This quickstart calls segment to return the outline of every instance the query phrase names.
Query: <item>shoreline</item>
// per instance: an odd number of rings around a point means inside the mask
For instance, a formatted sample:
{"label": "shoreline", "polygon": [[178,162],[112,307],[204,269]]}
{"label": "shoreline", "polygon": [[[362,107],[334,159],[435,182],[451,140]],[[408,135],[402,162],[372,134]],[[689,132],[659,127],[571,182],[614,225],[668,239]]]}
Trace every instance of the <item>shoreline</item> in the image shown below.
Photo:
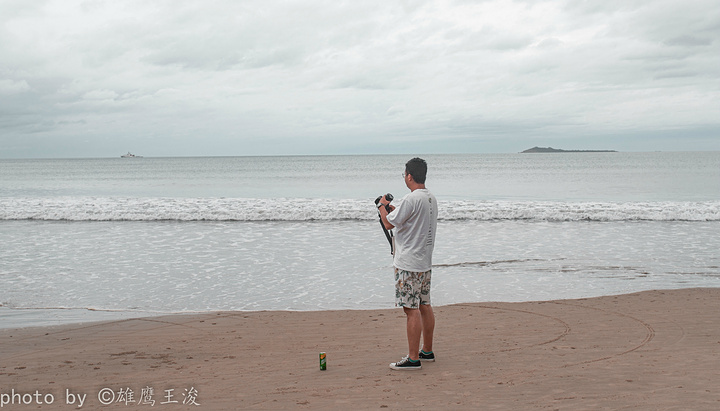
{"label": "shoreline", "polygon": [[[112,321],[0,330],[0,352],[4,353],[0,371],[0,399],[30,399],[32,403],[8,408],[77,409],[82,397],[84,409],[137,407],[150,410],[149,399],[181,406],[190,399],[204,409],[334,409],[351,407],[365,409],[406,409],[410,397],[414,407],[436,409],[450,406],[478,409],[520,409],[552,407],[556,409],[717,409],[720,405],[716,365],[720,342],[720,288],[688,289],[645,291],[629,294],[580,299],[514,303],[466,303],[435,307],[437,322],[435,348],[437,363],[425,363],[420,371],[406,372],[389,370],[387,363],[398,360],[406,351],[404,314],[398,309],[372,310],[218,312],[198,314],[183,314]],[[318,352],[328,352],[328,371],[318,371]],[[128,389],[134,392],[132,403],[117,401]],[[115,401],[105,406],[111,394]]]}
{"label": "shoreline", "polygon": [[[273,308],[265,308],[246,310],[220,310],[171,312],[113,309],[50,307],[27,307],[17,308],[0,305],[0,333],[5,330],[32,328],[74,326],[83,326],[98,323],[113,322],[134,319],[150,319],[154,318],[193,315],[211,315],[220,313],[292,312],[302,313],[319,312],[354,311],[375,311],[394,310],[393,303],[388,301],[388,306],[384,307],[356,308],[279,309]],[[609,297],[652,291],[713,288],[709,287],[696,286],[687,288],[663,288],[632,290],[599,295],[561,296],[556,298],[518,301],[499,299],[499,300],[456,302],[433,304],[434,308],[444,307],[467,304],[507,304],[540,303],[556,301],[575,300]]]}
{"label": "shoreline", "polygon": [[96,322],[108,322],[134,318],[168,315],[170,314],[155,314],[151,312],[143,312],[127,310],[101,310],[85,308],[16,308],[0,306],[0,319],[4,320],[0,327],[0,331],[7,329],[15,329],[72,325],[79,325]]}

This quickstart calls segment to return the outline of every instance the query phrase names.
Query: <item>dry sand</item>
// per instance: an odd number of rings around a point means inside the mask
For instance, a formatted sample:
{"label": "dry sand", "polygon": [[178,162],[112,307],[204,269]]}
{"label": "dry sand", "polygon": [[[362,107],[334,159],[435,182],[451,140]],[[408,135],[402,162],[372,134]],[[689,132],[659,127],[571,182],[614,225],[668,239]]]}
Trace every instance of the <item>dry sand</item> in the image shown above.
{"label": "dry sand", "polygon": [[[720,289],[688,289],[562,301],[515,303],[481,303],[436,307],[437,326],[435,348],[437,363],[424,363],[421,371],[392,371],[387,364],[399,360],[406,350],[404,314],[399,310],[300,312],[228,312],[133,319],[111,322],[0,331],[0,400],[16,402],[3,405],[3,409],[77,409],[82,397],[84,409],[186,409],[221,410],[244,409],[477,409],[622,410],[718,410],[720,401]],[[319,371],[318,352],[328,352],[328,370]],[[143,389],[152,388],[154,405],[142,404]],[[102,406],[99,397],[116,400],[112,405]],[[193,400],[199,407],[182,403]]]}

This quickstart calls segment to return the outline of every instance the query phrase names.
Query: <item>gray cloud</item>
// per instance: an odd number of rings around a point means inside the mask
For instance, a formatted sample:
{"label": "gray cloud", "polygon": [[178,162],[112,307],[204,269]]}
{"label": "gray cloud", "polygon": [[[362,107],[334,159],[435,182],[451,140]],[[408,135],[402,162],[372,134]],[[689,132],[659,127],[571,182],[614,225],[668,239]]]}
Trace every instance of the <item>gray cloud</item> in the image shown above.
{"label": "gray cloud", "polygon": [[720,62],[720,8],[712,1],[521,1],[340,2],[315,0],[299,2],[251,1],[243,2],[48,0],[2,2],[0,11],[0,157],[32,156],[113,155],[130,150],[148,155],[289,154],[361,152],[404,151],[414,143],[429,150],[464,151],[471,140],[477,150],[521,151],[526,144],[544,145],[546,140],[573,142],[578,149],[602,136],[624,135],[620,141],[630,141],[635,132],[640,142],[669,130],[706,130],[696,140],[690,131],[672,147],[671,140],[663,139],[665,149],[720,149],[707,135],[707,130],[719,130],[717,68]]}

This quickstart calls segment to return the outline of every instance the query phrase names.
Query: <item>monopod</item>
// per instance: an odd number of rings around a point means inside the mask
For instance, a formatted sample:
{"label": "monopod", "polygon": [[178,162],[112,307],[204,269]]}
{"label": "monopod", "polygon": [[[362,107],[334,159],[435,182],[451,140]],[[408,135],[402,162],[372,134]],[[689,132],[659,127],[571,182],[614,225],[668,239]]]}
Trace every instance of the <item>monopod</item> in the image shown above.
{"label": "monopod", "polygon": [[[380,221],[381,226],[384,233],[390,245],[391,249],[391,254],[395,255],[394,254],[393,238],[393,234],[391,230],[387,230],[382,220],[379,209],[378,207],[378,214]],[[390,213],[391,211],[389,204],[394,198],[392,194],[389,193],[384,195],[385,199],[389,203],[385,207],[387,212]],[[379,196],[375,201],[376,207],[380,201],[383,196]]]}

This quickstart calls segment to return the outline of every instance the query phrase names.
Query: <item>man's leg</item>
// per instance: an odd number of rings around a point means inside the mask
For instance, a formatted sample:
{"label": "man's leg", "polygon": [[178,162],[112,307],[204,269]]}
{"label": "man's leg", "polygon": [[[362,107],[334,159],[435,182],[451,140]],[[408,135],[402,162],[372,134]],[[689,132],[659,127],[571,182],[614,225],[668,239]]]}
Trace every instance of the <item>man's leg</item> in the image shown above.
{"label": "man's leg", "polygon": [[415,309],[403,307],[405,313],[407,317],[407,335],[409,351],[409,358],[416,361],[419,360],[420,340],[421,334],[423,330],[423,319],[419,309]]}
{"label": "man's leg", "polygon": [[422,326],[423,351],[427,352],[433,352],[433,338],[435,323],[435,319],[433,310],[431,305],[427,304],[422,304],[424,305],[420,305],[419,311],[421,316]]}

